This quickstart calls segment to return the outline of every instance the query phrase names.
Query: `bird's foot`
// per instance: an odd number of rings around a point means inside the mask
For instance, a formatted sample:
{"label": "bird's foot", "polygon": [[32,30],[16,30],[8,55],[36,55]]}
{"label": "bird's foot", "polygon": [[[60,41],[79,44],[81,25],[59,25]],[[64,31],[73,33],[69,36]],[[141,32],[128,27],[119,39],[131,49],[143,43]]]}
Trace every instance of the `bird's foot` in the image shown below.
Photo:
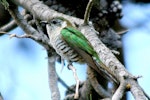
{"label": "bird's foot", "polygon": [[79,82],[80,82],[78,77],[76,71],[75,67],[71,64],[68,64],[68,69],[72,70],[74,78],[75,78],[76,82],[76,87],[75,92],[74,99],[78,99],[79,97]]}

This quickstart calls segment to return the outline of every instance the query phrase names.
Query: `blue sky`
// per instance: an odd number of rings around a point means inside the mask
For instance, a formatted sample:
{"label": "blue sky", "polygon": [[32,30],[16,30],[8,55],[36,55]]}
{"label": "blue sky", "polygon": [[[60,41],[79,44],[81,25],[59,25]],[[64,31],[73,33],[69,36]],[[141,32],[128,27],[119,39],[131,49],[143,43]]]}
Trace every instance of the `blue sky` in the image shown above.
{"label": "blue sky", "polygon": [[[130,30],[128,33],[123,36],[123,40],[125,57],[126,66],[130,72],[134,75],[142,75],[142,79],[141,77],[138,81],[139,83],[144,89],[149,95],[150,93],[150,86],[149,88],[150,81],[148,81],[150,76],[148,68],[149,70],[150,66],[150,29],[150,19],[149,21],[150,15],[150,11],[147,9],[150,9],[150,4],[142,5],[144,4],[137,4],[139,5],[131,4],[126,4],[124,8],[124,16],[122,20],[120,21],[122,22],[124,26],[128,27]],[[131,100],[131,98],[129,99]],[[133,97],[132,98],[133,100]]]}
{"label": "blue sky", "polygon": [[[48,85],[47,61],[46,56],[47,58],[46,52],[42,46],[30,39],[18,39],[14,38],[10,39],[8,35],[7,35],[0,37],[0,90],[5,100],[50,100],[50,93]],[[123,36],[123,43],[125,58],[125,62],[126,66],[130,72],[134,75],[142,75],[143,77],[139,79],[139,83],[144,89],[149,95],[150,93],[150,86],[149,88],[150,81],[148,81],[150,76],[148,68],[150,67],[150,44],[150,19],[149,21],[150,15],[150,11],[146,9],[150,9],[150,4],[142,6],[143,5],[126,4],[124,7],[124,16],[121,21],[123,25],[129,28],[130,30],[128,33]],[[68,85],[75,83],[73,76],[71,71],[70,71],[65,67],[61,73],[61,66],[57,66],[57,71],[61,77],[65,80]],[[86,67],[84,66],[75,65],[79,75],[81,75],[79,77],[81,81],[85,79],[86,73],[85,74]],[[18,28],[9,33],[13,33],[18,34],[23,34],[24,32],[20,31],[22,30]],[[59,83],[60,89],[61,91],[65,91],[65,90]],[[65,92],[61,92],[62,98]]]}

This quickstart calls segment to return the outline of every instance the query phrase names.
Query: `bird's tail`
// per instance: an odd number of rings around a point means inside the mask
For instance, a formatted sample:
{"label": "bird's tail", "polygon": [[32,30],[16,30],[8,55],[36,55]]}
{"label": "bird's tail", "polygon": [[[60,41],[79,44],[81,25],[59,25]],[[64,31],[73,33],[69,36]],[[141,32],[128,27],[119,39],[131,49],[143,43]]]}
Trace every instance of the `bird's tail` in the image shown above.
{"label": "bird's tail", "polygon": [[94,56],[97,57],[95,61],[92,57],[93,56],[91,56],[81,49],[77,48],[79,49],[75,49],[78,53],[81,57],[82,55],[82,57],[89,66],[93,69],[99,74],[105,78],[109,80],[111,80],[118,84],[118,82],[113,73],[109,70],[107,66],[100,61],[102,60],[99,60],[98,56]]}

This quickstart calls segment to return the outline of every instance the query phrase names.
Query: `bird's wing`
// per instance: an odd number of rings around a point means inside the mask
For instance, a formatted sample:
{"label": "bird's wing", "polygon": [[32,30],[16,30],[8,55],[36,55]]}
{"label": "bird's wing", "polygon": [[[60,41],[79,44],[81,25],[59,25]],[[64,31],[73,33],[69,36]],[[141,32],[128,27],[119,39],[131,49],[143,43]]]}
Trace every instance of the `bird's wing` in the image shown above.
{"label": "bird's wing", "polygon": [[65,29],[71,32],[79,37],[84,40],[88,41],[82,33],[78,30],[72,27],[66,27]]}
{"label": "bird's wing", "polygon": [[67,27],[63,29],[62,28],[61,33],[62,37],[70,46],[79,48],[83,50],[88,53],[88,54],[93,55],[94,52],[95,54],[95,52],[92,47],[89,43],[88,41],[81,32],[71,27]]}

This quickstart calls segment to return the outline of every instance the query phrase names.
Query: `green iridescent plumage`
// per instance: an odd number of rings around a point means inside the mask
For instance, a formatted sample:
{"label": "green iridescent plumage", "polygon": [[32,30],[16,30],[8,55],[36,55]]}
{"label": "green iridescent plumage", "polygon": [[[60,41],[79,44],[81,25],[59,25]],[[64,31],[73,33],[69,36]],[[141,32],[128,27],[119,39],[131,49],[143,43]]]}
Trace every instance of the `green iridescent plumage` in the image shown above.
{"label": "green iridescent plumage", "polygon": [[98,57],[97,54],[92,47],[88,41],[81,32],[75,29],[75,28],[70,27],[66,27],[61,30],[61,34],[65,41],[71,46],[79,48],[91,55],[96,58],[96,59],[99,63],[100,61]]}

